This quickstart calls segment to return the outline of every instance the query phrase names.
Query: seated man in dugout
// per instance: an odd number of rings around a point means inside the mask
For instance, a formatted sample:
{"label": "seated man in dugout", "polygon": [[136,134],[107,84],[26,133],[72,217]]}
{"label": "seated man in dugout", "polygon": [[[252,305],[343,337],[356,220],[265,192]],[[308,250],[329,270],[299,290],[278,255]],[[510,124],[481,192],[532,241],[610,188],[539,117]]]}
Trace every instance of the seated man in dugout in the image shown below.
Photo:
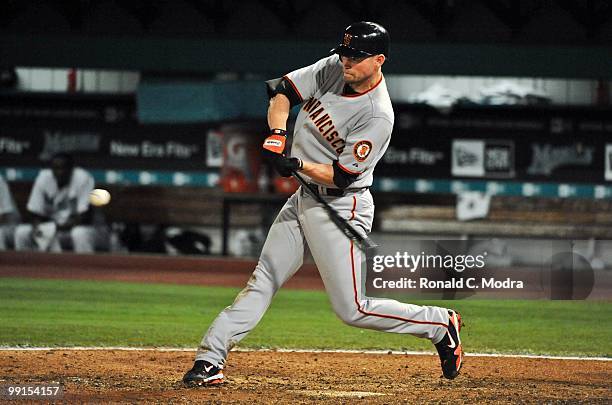
{"label": "seated man in dugout", "polygon": [[0,174],[0,251],[6,250],[13,247],[13,238],[15,227],[20,221],[19,213],[14,202],[10,189],[4,178]]}
{"label": "seated man in dugout", "polygon": [[31,223],[18,225],[15,234],[15,249],[60,252],[66,249],[71,249],[78,253],[93,253],[96,236],[96,229],[90,224],[91,214],[89,196],[94,187],[94,179],[90,173],[79,167],[75,167],[71,156],[67,154],[57,154],[50,161],[50,167],[40,171],[33,185],[27,205],[27,210],[31,217]]}

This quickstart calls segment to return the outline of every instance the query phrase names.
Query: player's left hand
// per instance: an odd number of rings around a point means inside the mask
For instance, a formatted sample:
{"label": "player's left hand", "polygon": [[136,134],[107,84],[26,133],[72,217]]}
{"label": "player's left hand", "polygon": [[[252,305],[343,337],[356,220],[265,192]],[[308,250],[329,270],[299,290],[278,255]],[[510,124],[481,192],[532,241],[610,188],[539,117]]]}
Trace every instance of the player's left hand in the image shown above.
{"label": "player's left hand", "polygon": [[278,155],[273,161],[273,165],[277,172],[283,177],[291,177],[293,172],[299,170],[303,169],[303,163],[301,159],[294,157],[287,158],[283,155]]}

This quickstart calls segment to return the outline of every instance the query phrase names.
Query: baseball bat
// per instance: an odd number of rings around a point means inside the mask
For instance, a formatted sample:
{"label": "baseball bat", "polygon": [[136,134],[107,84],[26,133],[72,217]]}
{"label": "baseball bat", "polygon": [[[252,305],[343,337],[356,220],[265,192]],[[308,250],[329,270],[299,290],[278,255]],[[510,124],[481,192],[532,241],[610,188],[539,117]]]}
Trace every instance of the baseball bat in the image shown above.
{"label": "baseball bat", "polygon": [[304,178],[295,171],[291,173],[301,185],[315,200],[321,204],[328,214],[333,223],[351,240],[355,242],[361,250],[365,252],[368,249],[376,248],[378,245],[370,238],[366,235],[360,234],[347,220],[343,219],[333,207],[326,202],[312,186],[305,181]]}

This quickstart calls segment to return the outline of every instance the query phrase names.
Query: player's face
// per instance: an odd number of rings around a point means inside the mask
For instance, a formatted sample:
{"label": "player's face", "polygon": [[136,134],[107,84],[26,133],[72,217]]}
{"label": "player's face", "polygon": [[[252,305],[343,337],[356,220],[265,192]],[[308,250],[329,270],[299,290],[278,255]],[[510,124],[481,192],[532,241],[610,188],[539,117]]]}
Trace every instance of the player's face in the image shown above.
{"label": "player's face", "polygon": [[61,188],[68,184],[70,180],[72,173],[72,167],[66,163],[66,161],[60,158],[54,158],[51,162],[51,169],[54,176],[57,182],[59,187]]}
{"label": "player's face", "polygon": [[343,73],[345,82],[349,84],[359,84],[368,81],[380,68],[385,59],[384,55],[374,55],[374,56],[355,58],[354,57],[340,56],[340,59],[343,66]]}

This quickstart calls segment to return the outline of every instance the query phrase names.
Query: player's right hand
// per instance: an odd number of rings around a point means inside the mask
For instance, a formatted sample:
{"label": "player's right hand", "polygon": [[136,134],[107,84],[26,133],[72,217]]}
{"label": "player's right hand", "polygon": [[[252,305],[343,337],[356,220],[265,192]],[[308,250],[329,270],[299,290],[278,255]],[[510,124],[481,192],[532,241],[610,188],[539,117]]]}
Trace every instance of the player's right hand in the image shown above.
{"label": "player's right hand", "polygon": [[283,155],[285,148],[287,136],[286,130],[275,128],[277,129],[271,129],[269,136],[265,140],[263,144],[264,154],[268,157],[273,157]]}
{"label": "player's right hand", "polygon": [[278,174],[283,177],[291,177],[295,171],[300,171],[303,167],[303,162],[301,159],[294,157],[290,157],[288,158],[283,155],[278,155],[273,161],[273,165]]}

